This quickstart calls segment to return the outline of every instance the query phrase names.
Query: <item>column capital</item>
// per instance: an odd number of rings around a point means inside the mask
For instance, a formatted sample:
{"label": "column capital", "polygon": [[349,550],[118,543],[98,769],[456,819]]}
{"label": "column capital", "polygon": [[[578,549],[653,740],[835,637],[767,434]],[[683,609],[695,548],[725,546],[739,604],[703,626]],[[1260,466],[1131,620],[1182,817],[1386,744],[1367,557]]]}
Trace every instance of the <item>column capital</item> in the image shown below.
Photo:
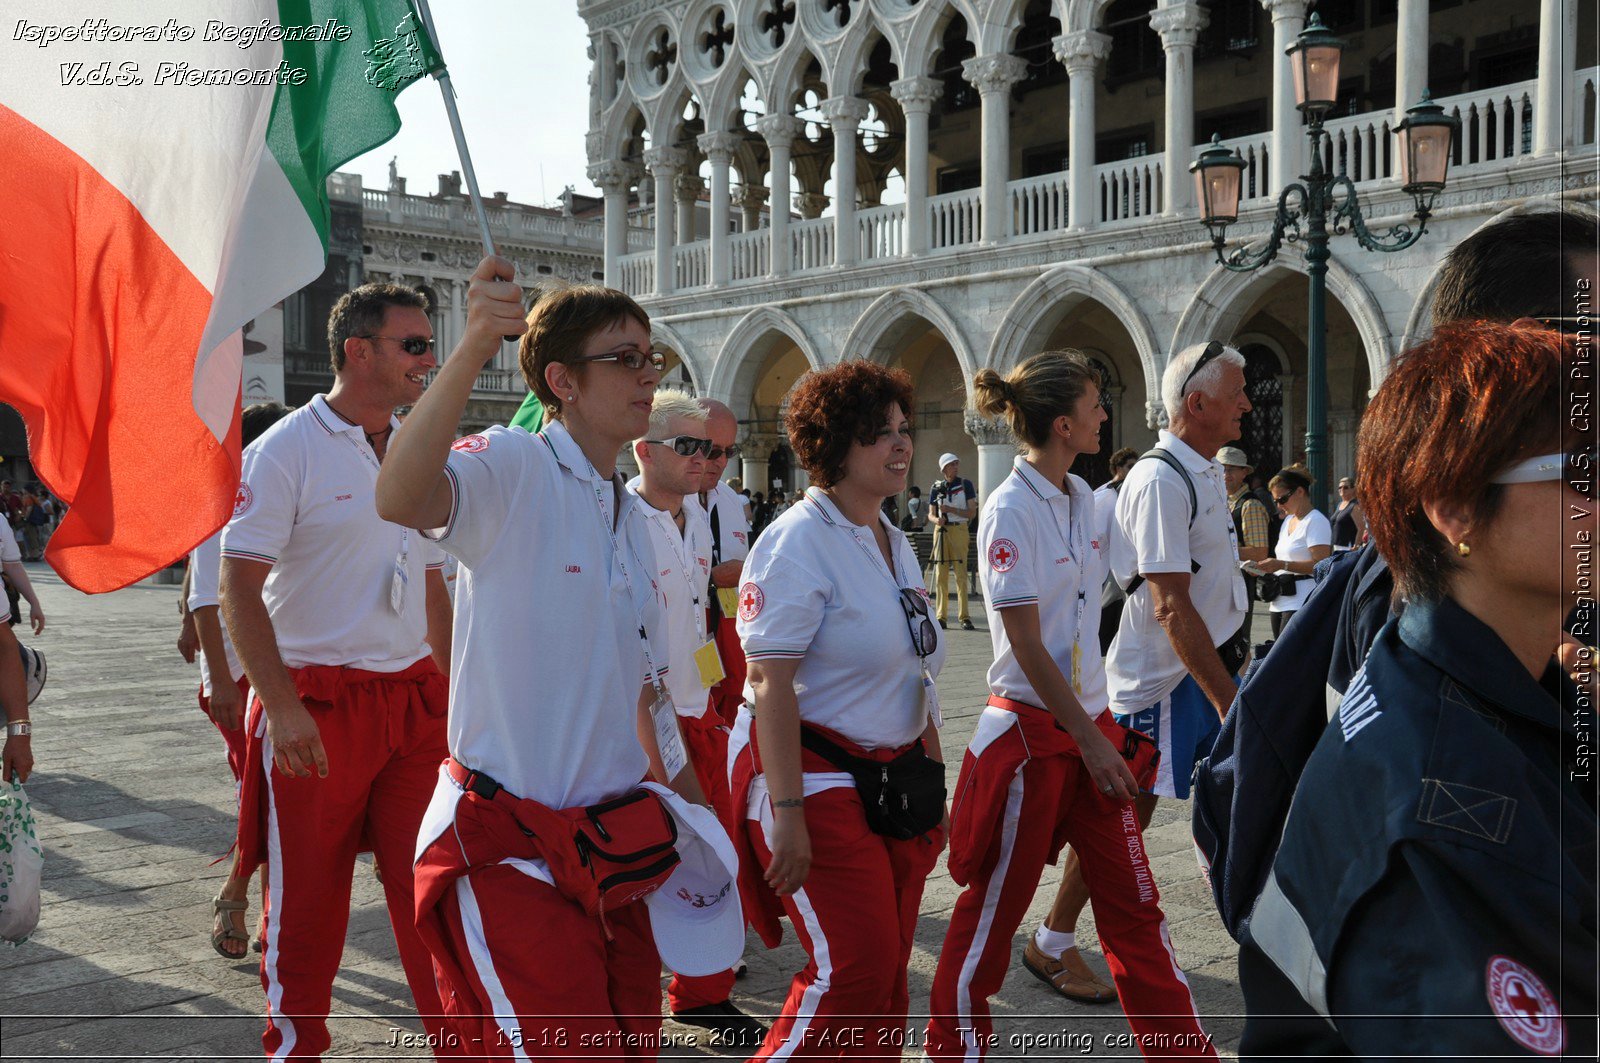
{"label": "column capital", "polygon": [[677,198],[681,200],[696,201],[705,190],[707,186],[705,180],[693,173],[679,173],[673,179],[673,185]]}
{"label": "column capital", "polygon": [[1026,61],[1017,56],[1005,53],[972,57],[962,62],[962,76],[984,96],[1009,90],[1011,86],[1025,78],[1027,66]]}
{"label": "column capital", "polygon": [[901,104],[903,113],[930,113],[933,105],[943,98],[944,84],[940,79],[929,77],[913,77],[897,80],[890,84],[891,97]]}
{"label": "column capital", "polygon": [[1003,421],[985,418],[969,409],[964,412],[963,428],[978,446],[1008,444],[1015,445],[1016,440],[1009,427]]}
{"label": "column capital", "polygon": [[[1161,37],[1164,49],[1170,50],[1175,47],[1193,47],[1197,42],[1199,32],[1209,24],[1209,16],[1199,3],[1194,0],[1180,0],[1170,5],[1158,8],[1150,15],[1151,28]],[[1303,9],[1306,0],[1295,0]]]}
{"label": "column capital", "polygon": [[783,114],[770,114],[756,120],[756,129],[765,140],[770,147],[777,145],[788,147],[794,139],[802,135],[806,124],[803,120],[793,115]]}
{"label": "column capital", "polygon": [[586,171],[590,181],[607,194],[627,191],[637,178],[635,168],[619,161],[612,160],[599,163],[589,166]]}
{"label": "column capital", "polygon": [[732,203],[741,208],[758,208],[765,205],[769,198],[770,190],[763,186],[751,184],[743,184],[732,192]]}
{"label": "column capital", "polygon": [[696,142],[702,153],[715,165],[725,165],[730,162],[744,138],[738,134],[726,130],[699,135]]}
{"label": "column capital", "polygon": [[830,197],[821,193],[803,193],[793,197],[794,206],[799,210],[803,218],[809,219],[818,217],[821,213],[830,204]]}
{"label": "column capital", "polygon": [[659,147],[646,150],[643,156],[645,166],[656,176],[666,175],[672,176],[687,164],[687,153],[684,149],[671,147]]}
{"label": "column capital", "polygon": [[819,109],[836,131],[853,132],[861,121],[865,120],[869,112],[868,101],[857,97],[843,96],[828,98],[820,102]]}
{"label": "column capital", "polygon": [[1066,67],[1069,75],[1093,71],[1110,52],[1111,36],[1095,30],[1078,30],[1055,37],[1052,42],[1055,57]]}
{"label": "column capital", "polygon": [[1270,14],[1272,21],[1276,22],[1288,20],[1304,21],[1309,4],[1308,0],[1260,0],[1262,5]]}
{"label": "column capital", "polygon": [[[1168,415],[1163,401],[1146,401],[1146,419],[1147,427],[1153,429],[1170,428]],[[1289,387],[1285,385],[1285,394],[1289,394]]]}

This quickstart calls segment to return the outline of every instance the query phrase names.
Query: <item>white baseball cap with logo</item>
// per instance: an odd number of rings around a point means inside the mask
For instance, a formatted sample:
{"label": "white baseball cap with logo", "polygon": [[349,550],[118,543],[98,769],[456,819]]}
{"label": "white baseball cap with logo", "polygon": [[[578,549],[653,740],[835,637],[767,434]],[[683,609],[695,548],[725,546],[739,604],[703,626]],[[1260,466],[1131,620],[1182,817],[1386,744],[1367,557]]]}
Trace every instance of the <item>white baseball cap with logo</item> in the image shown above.
{"label": "white baseball cap with logo", "polygon": [[959,462],[959,458],[956,454],[947,452],[941,455],[939,462],[939,467],[941,471],[951,464]]}
{"label": "white baseball cap with logo", "polygon": [[677,974],[688,976],[707,976],[730,970],[738,963],[745,945],[745,924],[738,884],[738,857],[732,843],[716,816],[707,808],[687,802],[668,788],[649,781],[641,785],[658,794],[677,824],[679,863],[669,878],[645,899],[653,935],[662,963]]}

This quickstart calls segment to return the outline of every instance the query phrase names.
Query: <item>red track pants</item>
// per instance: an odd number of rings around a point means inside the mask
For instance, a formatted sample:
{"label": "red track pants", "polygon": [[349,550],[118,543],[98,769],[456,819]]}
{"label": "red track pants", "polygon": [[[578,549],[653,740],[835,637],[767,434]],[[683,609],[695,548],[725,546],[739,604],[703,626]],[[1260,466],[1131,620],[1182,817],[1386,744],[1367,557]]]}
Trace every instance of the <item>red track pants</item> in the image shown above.
{"label": "red track pants", "polygon": [[747,664],[737,631],[735,618],[725,616],[718,619],[714,635],[725,674],[725,678],[711,689],[711,706],[724,724],[731,726],[743,701],[744,691],[747,675]]}
{"label": "red track pants", "polygon": [[633,903],[606,914],[611,940],[600,922],[548,884],[504,863],[477,868],[454,882],[438,910],[453,955],[463,960],[462,969],[476,998],[479,1024],[455,1014],[453,1039],[474,1056],[503,1058],[655,1060],[659,1046],[660,1012],[660,963],[651,932],[645,903]]}
{"label": "red track pants", "polygon": [[[1138,1043],[1147,1056],[1216,1056],[1200,1025],[1191,992],[1174,954],[1132,803],[1118,803],[1097,791],[1073,741],[1043,709],[1014,713],[991,707],[984,712],[964,758],[952,813],[950,872],[965,888],[953,911],[932,987],[925,1053],[930,1060],[977,1062],[995,1045],[988,1000],[1001,986],[1011,961],[1013,936],[1033,898],[1043,868],[1069,843],[1079,855],[1101,940],[1121,1003]],[[1103,731],[1117,726],[1108,711],[1098,718]]]}
{"label": "red track pants", "polygon": [[263,1044],[270,1059],[319,1058],[330,1044],[326,1021],[346,934],[355,859],[365,837],[381,868],[386,901],[406,978],[426,1030],[440,1046],[435,1055],[449,1056],[430,956],[416,933],[411,868],[420,824],[447,749],[445,740],[446,684],[429,656],[393,675],[327,666],[291,670],[304,703],[317,723],[330,766],[327,777],[288,778],[273,768],[273,747],[265,733],[264,714],[253,705],[251,718],[260,720],[249,741],[252,780],[247,777],[241,811],[241,848],[249,868],[256,841],[262,844],[268,869],[266,942],[260,971],[268,1008]]}
{"label": "red track pants", "polygon": [[[731,822],[727,758],[729,730],[715,710],[714,704],[700,718],[680,717],[679,721],[689,759],[714,812],[724,824]],[[673,1013],[729,1000],[735,980],[734,971],[704,976],[674,975],[668,985],[668,1002]]]}
{"label": "red track pants", "polygon": [[[240,725],[232,730],[225,729],[213,719],[213,722],[224,739],[226,747],[228,764],[236,782],[241,781],[247,754],[246,726],[250,715],[247,710],[242,716]],[[248,710],[250,700],[250,688],[248,678],[242,676],[236,683],[243,703]],[[202,691],[198,695],[199,706],[209,719],[211,717],[210,700]]]}
{"label": "red track pants", "polygon": [[[811,960],[794,978],[782,1012],[753,1059],[901,1059],[908,1007],[906,971],[924,884],[944,844],[938,828],[925,837],[901,842],[872,832],[867,826],[860,798],[853,785],[827,789],[805,798],[805,815],[813,861],[803,887],[780,900]],[[770,864],[771,808],[763,799],[761,820],[746,820],[749,840],[761,869]]]}

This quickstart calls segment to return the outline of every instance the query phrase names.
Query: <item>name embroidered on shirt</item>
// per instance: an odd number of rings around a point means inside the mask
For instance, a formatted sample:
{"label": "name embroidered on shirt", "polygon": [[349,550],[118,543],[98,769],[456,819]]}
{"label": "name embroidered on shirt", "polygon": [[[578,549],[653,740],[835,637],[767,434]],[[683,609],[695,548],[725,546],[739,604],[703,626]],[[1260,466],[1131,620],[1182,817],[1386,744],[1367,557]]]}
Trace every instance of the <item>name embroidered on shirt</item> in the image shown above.
{"label": "name embroidered on shirt", "polygon": [[337,502],[342,501],[347,501],[352,499],[353,495],[349,493],[341,493],[333,496],[333,501]]}
{"label": "name embroidered on shirt", "polygon": [[1345,740],[1349,742],[1357,733],[1382,715],[1369,683],[1363,666],[1352,678],[1339,710],[1340,725]]}
{"label": "name embroidered on shirt", "polygon": [[565,572],[575,574],[581,573],[582,569],[580,565],[570,564],[565,567]]}

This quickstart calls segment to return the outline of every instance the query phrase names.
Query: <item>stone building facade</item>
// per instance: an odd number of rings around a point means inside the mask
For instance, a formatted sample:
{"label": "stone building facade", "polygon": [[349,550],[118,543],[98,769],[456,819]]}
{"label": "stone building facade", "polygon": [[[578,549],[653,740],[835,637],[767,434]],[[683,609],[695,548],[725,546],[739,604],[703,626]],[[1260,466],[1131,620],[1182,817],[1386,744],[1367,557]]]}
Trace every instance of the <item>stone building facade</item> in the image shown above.
{"label": "stone building facade", "polygon": [[1305,429],[1306,279],[1300,245],[1290,243],[1270,268],[1238,275],[1218,266],[1196,208],[1189,164],[1214,134],[1246,160],[1246,200],[1229,242],[1265,234],[1281,187],[1304,171],[1309,154],[1284,52],[1313,9],[1346,40],[1338,107],[1328,120],[1327,163],[1355,180],[1374,228],[1404,222],[1414,209],[1400,187],[1392,127],[1426,89],[1463,123],[1449,179],[1421,244],[1399,254],[1373,254],[1336,235],[1328,279],[1329,433],[1333,475],[1351,472],[1357,420],[1393,358],[1425,327],[1436,265],[1449,247],[1500,213],[1551,199],[1596,197],[1595,7],[1572,0],[766,0],[578,0],[591,36],[589,175],[604,194],[604,277],[642,300],[695,389],[730,403],[743,421],[745,484],[799,486],[780,433],[785,394],[805,369],[856,356],[905,367],[917,381],[919,438],[912,482],[929,483],[940,451],[963,453],[985,493],[1009,467],[1010,442],[968,412],[967,385],[981,366],[1004,370],[1035,351],[1069,345],[1102,363],[1112,403],[1101,450],[1150,444],[1161,421],[1159,375],[1173,352],[1197,340],[1226,338],[1245,350],[1255,405],[1242,445],[1267,472],[1299,456]]}

